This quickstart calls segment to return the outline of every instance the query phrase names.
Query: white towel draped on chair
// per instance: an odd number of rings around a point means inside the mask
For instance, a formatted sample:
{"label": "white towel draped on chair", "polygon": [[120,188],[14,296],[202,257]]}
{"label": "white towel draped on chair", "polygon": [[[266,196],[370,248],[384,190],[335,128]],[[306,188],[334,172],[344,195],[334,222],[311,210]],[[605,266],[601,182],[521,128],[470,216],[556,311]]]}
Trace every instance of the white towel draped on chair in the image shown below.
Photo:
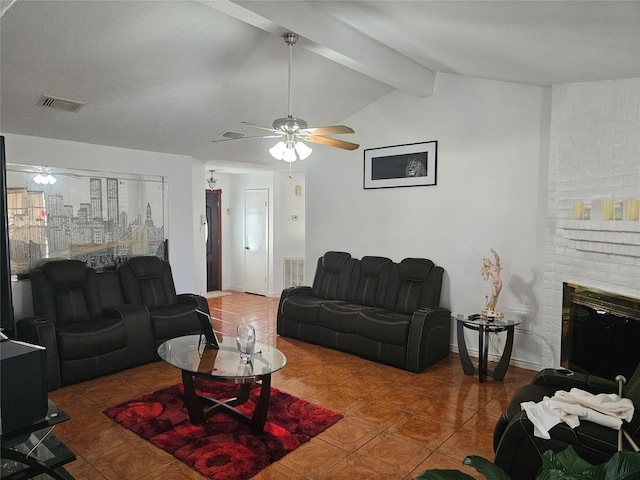
{"label": "white towel draped on chair", "polygon": [[549,430],[558,423],[565,422],[572,428],[579,426],[581,419],[617,430],[621,428],[623,420],[630,421],[634,413],[634,405],[630,399],[622,398],[616,394],[599,394],[595,395],[580,389],[574,388],[569,391],[557,391],[553,397],[544,397],[541,402],[522,402],[521,406],[534,426],[534,435],[541,438],[550,439]]}

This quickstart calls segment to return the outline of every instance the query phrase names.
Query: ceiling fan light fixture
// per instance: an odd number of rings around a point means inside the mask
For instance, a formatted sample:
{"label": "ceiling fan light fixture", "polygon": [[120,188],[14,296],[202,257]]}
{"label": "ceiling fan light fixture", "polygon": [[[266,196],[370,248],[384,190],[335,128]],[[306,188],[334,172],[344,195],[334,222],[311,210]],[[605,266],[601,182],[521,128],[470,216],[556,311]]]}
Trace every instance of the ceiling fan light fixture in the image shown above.
{"label": "ceiling fan light fixture", "polygon": [[295,149],[301,161],[309,157],[312,152],[312,148],[308,146],[304,143],[299,141],[295,143]]}
{"label": "ceiling fan light fixture", "polygon": [[278,160],[282,160],[286,149],[286,145],[283,141],[279,141],[278,143],[269,149],[269,153],[273,156],[272,157]]}
{"label": "ceiling fan light fixture", "polygon": [[210,170],[210,177],[207,181],[208,184],[210,189],[212,190],[215,188],[217,181],[218,180],[213,177],[215,170]]}
{"label": "ceiling fan light fixture", "polygon": [[296,151],[293,144],[288,142],[285,149],[282,159],[284,161],[288,163],[290,163],[295,162],[298,158],[296,154]]}
{"label": "ceiling fan light fixture", "polygon": [[46,174],[38,173],[33,179],[34,182],[38,184],[45,185],[52,184],[56,183],[57,179],[52,175],[50,174]]}

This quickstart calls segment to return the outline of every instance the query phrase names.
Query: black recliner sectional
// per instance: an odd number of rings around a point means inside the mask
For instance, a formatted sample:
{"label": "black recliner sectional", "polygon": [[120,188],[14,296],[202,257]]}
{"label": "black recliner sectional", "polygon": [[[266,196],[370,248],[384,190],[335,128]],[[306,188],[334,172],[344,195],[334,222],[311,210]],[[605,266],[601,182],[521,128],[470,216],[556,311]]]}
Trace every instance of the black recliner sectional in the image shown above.
{"label": "black recliner sectional", "polygon": [[279,335],[339,350],[395,367],[418,373],[449,354],[451,330],[450,310],[439,306],[443,271],[430,260],[421,258],[407,258],[398,263],[384,257],[368,256],[356,260],[347,252],[329,251],[318,259],[316,272],[312,286],[287,288],[282,292],[277,315],[277,331]]}
{"label": "black recliner sectional", "polygon": [[169,263],[153,256],[132,257],[117,270],[97,271],[78,260],[56,260],[48,262],[30,272],[34,316],[19,319],[16,325],[17,339],[46,347],[48,390],[90,379],[150,362],[157,358],[156,347],[168,338],[200,332],[200,326],[195,310],[199,309],[209,313],[207,301],[201,295],[185,294],[177,295]]}
{"label": "black recliner sectional", "polygon": [[[618,450],[618,431],[586,420],[581,420],[580,425],[573,429],[564,423],[559,423],[549,430],[549,439],[540,438],[534,435],[534,426],[520,406],[522,402],[539,402],[545,397],[551,397],[559,390],[568,391],[575,387],[593,394],[608,393],[618,393],[619,385],[614,380],[577,372],[568,374],[564,370],[544,369],[536,374],[531,383],[518,390],[511,400],[510,404],[497,423],[494,432],[493,443],[495,454],[495,464],[502,468],[512,480],[534,480],[542,466],[542,454],[548,450],[559,452],[570,446],[584,459],[594,465],[606,462]],[[640,444],[640,416],[638,412],[640,405],[640,364],[623,388],[622,396],[633,401],[635,414],[630,423],[624,423],[623,427],[636,444]],[[624,439],[623,448],[629,450],[634,448]]]}

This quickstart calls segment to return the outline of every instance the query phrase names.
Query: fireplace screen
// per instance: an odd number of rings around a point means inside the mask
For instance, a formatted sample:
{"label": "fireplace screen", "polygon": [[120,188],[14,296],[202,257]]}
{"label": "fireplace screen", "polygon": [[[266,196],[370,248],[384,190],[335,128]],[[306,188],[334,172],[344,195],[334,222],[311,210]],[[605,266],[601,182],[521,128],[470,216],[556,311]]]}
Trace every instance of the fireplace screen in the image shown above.
{"label": "fireplace screen", "polygon": [[562,352],[563,366],[575,371],[599,376],[613,380],[619,373],[629,379],[640,361],[640,350],[638,346],[640,339],[640,300],[565,283],[564,288],[563,331]]}
{"label": "fireplace screen", "polygon": [[155,255],[165,259],[166,251],[165,239],[167,182],[165,177],[159,176],[99,172],[57,168],[43,168],[11,164],[7,164],[7,195],[11,269],[11,274],[20,277],[49,259],[66,258],[82,260],[95,269],[114,266],[134,255]]}

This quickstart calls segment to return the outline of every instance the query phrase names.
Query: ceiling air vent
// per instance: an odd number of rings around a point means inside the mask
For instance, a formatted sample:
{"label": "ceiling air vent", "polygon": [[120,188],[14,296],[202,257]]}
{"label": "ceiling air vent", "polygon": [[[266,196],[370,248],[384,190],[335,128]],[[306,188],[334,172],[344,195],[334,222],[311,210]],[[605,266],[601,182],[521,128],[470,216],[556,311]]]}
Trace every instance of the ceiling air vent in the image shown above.
{"label": "ceiling air vent", "polygon": [[245,133],[228,130],[226,130],[226,131],[222,133],[220,137],[222,138],[231,139],[238,139],[243,138],[247,135]]}
{"label": "ceiling air vent", "polygon": [[73,112],[77,112],[85,103],[43,95],[37,103],[36,105],[55,109]]}

